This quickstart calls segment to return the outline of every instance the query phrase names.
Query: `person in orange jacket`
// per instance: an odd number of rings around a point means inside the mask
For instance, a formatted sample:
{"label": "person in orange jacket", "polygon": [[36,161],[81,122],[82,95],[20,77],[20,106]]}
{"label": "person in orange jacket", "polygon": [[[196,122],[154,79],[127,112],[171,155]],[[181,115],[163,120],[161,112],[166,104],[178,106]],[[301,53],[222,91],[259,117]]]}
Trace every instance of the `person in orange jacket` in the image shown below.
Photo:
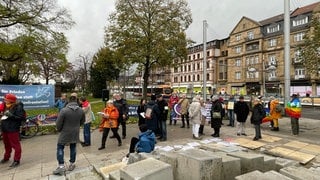
{"label": "person in orange jacket", "polygon": [[118,146],[121,146],[122,144],[120,136],[118,133],[118,121],[119,113],[117,109],[114,105],[112,100],[108,100],[110,101],[107,101],[106,107],[103,111],[102,116],[102,120],[99,127],[99,130],[103,132],[101,146],[97,149],[100,150],[105,149],[105,144],[110,130],[111,128],[111,130],[118,141]]}

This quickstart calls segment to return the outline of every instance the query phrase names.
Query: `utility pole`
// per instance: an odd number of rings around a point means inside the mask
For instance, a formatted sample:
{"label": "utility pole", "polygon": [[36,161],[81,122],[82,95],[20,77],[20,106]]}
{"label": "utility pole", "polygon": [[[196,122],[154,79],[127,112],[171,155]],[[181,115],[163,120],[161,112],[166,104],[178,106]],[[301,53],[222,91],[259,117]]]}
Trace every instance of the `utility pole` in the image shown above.
{"label": "utility pole", "polygon": [[207,98],[206,97],[207,93],[206,88],[207,90],[206,86],[207,82],[207,66],[206,68],[207,60],[206,48],[207,36],[206,38],[207,30],[207,22],[205,19],[203,22],[203,98],[206,103]]}
{"label": "utility pole", "polygon": [[284,0],[284,104],[286,107],[287,102],[291,101],[290,100],[290,68],[291,70],[290,61],[290,0]]}

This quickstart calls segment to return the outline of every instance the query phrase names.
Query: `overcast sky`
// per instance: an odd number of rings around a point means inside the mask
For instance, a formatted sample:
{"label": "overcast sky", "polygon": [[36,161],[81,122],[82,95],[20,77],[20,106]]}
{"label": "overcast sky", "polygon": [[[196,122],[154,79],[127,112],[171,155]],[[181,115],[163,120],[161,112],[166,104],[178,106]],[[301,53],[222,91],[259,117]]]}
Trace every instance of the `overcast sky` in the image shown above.
{"label": "overcast sky", "polygon": [[[193,22],[187,31],[187,36],[193,40],[198,44],[202,43],[203,35],[203,21],[206,20],[208,25],[207,34],[207,40],[219,39],[226,38],[242,17],[245,16],[254,20],[258,21],[283,13],[284,9],[284,0],[187,0],[190,8],[192,12]],[[110,13],[114,11],[114,6],[115,0],[58,0],[58,3],[69,10],[76,24],[72,29],[67,31],[66,35],[70,43],[70,48],[68,56],[69,60],[73,61],[80,55],[95,54],[99,48],[103,46],[104,29],[108,23],[107,19]],[[319,2],[319,0],[290,0],[290,9],[292,10],[315,2]]]}

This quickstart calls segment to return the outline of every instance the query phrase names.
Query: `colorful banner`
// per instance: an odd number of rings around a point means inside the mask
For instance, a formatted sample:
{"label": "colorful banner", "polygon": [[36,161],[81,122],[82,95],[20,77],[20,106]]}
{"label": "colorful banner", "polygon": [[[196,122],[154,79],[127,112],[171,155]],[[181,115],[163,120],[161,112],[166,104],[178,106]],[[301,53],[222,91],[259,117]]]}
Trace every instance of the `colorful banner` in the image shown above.
{"label": "colorful banner", "polygon": [[0,85],[0,100],[3,101],[5,94],[10,93],[15,94],[18,100],[19,101],[23,102],[24,106],[25,109],[29,109],[46,108],[54,107],[55,96],[54,91],[54,86],[52,85]]}

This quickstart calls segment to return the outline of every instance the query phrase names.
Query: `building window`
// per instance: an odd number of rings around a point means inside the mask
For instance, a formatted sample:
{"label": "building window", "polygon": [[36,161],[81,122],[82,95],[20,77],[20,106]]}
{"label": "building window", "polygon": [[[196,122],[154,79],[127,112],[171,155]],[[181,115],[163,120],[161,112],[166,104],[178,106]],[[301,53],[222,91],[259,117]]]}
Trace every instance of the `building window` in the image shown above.
{"label": "building window", "polygon": [[207,80],[212,80],[210,78],[210,74],[208,72],[207,74]]}
{"label": "building window", "polygon": [[196,59],[195,56],[196,55],[193,55],[193,59]]}
{"label": "building window", "polygon": [[296,69],[295,70],[295,79],[304,79],[305,77],[305,69],[303,68],[298,68]]}
{"label": "building window", "polygon": [[277,59],[276,61],[276,55],[274,54],[272,54],[268,56],[268,65],[271,66],[271,65],[275,66],[276,64]]}
{"label": "building window", "polygon": [[190,73],[191,69],[191,65],[188,65],[188,70]]}
{"label": "building window", "polygon": [[235,34],[236,41],[240,41],[241,39],[241,34],[237,34],[236,36]]}
{"label": "building window", "polygon": [[268,39],[268,43],[269,47],[273,47],[277,45],[277,39],[270,39],[269,41]]}
{"label": "building window", "polygon": [[197,81],[200,81],[200,76],[201,75],[197,74]]}
{"label": "building window", "polygon": [[301,32],[294,35],[294,42],[298,42],[303,40],[305,33],[303,32]]}
{"label": "building window", "polygon": [[210,67],[210,63],[208,61],[206,64],[206,68],[209,69]]}
{"label": "building window", "polygon": [[278,32],[280,29],[280,25],[272,25],[268,27],[267,28],[267,33],[271,33]]}
{"label": "building window", "polygon": [[259,57],[257,56],[249,56],[247,57],[246,58],[246,64],[248,65],[252,65],[260,63],[259,62]]}
{"label": "building window", "polygon": [[249,31],[247,34],[248,41],[249,40],[250,40],[254,39],[254,35],[253,31]]}
{"label": "building window", "polygon": [[241,59],[236,59],[235,62],[235,66],[240,67],[241,65]]}
{"label": "building window", "polygon": [[293,27],[303,25],[308,23],[308,18],[309,20],[308,16],[306,17],[297,19],[292,21],[292,23]]}
{"label": "building window", "polygon": [[235,48],[235,52],[239,54],[239,52],[240,54],[242,50],[241,46],[236,46]]}
{"label": "building window", "polygon": [[210,51],[207,51],[207,56],[210,56]]}
{"label": "building window", "polygon": [[197,63],[197,70],[200,70],[200,63]]}
{"label": "building window", "polygon": [[295,50],[294,53],[294,58],[293,59],[295,63],[301,62],[301,57],[300,59],[301,53],[301,51],[299,50]]}
{"label": "building window", "polygon": [[235,78],[236,80],[240,80],[241,78],[241,72],[235,72]]}
{"label": "building window", "polygon": [[197,59],[200,59],[200,53],[197,54]]}

